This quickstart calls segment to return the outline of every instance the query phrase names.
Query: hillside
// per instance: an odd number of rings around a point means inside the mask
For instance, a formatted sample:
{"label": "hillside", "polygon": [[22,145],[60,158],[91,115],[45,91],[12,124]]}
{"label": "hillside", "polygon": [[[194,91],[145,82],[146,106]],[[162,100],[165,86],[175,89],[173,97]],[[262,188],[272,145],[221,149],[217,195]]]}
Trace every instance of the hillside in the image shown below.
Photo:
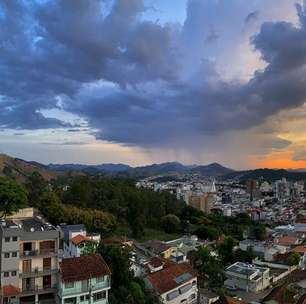
{"label": "hillside", "polygon": [[224,179],[235,179],[240,181],[243,182],[249,179],[258,179],[263,178],[261,179],[269,181],[271,182],[285,178],[288,180],[301,180],[306,179],[306,173],[304,172],[293,172],[288,170],[282,169],[272,169],[265,168],[261,169],[257,169],[244,171],[238,171],[227,174],[221,177]]}
{"label": "hillside", "polygon": [[50,180],[56,178],[61,174],[59,172],[51,171],[45,166],[36,162],[31,162],[16,158],[11,157],[5,154],[0,154],[0,176],[7,176],[15,178],[20,181],[25,181],[32,173],[36,171],[36,172],[40,173],[45,180]]}
{"label": "hillside", "polygon": [[234,170],[227,168],[217,163],[207,165],[203,165],[199,166],[195,165],[192,166],[184,165],[178,162],[168,162],[164,163],[156,164],[136,167],[131,167],[127,165],[121,164],[109,164],[93,165],[71,164],[65,164],[61,165],[57,164],[52,164],[48,165],[48,168],[53,170],[60,171],[79,170],[88,173],[120,174],[124,175],[128,177],[146,177],[159,175],[172,174],[178,174],[193,173],[200,174],[204,176],[219,176],[235,172]]}

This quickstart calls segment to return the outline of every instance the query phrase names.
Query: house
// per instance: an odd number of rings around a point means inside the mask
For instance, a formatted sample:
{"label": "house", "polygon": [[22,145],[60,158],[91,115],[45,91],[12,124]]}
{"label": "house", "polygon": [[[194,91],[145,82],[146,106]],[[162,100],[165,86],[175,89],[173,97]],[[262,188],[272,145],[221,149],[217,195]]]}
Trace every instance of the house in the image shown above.
{"label": "house", "polygon": [[91,244],[95,247],[99,244],[100,240],[100,234],[89,234],[87,233],[85,225],[81,224],[71,225],[61,224],[60,229],[62,230],[64,237],[64,257],[77,257],[81,256],[83,252],[86,245]]}
{"label": "house", "polygon": [[199,303],[202,304],[210,304],[217,303],[220,297],[220,296],[210,290],[205,289],[201,288],[199,290]]}
{"label": "house", "polygon": [[277,238],[275,241],[276,244],[282,246],[290,247],[295,246],[301,244],[302,241],[298,238],[294,236],[282,236],[284,237]]}
{"label": "house", "polygon": [[150,240],[143,244],[144,248],[146,248],[153,256],[156,255],[160,256],[169,260],[173,253],[174,254],[176,250],[175,246],[173,246],[164,242],[157,240]]}
{"label": "house", "polygon": [[108,293],[111,287],[111,273],[108,266],[100,255],[89,255],[87,256],[64,258],[60,264],[60,270],[58,294],[59,303],[64,304],[80,304],[78,303],[86,304],[90,303],[103,304],[108,304]]}
{"label": "house", "polygon": [[55,302],[56,296],[57,279],[59,270],[59,260],[62,254],[61,245],[61,231],[49,223],[32,208],[25,208],[5,219],[1,219],[0,226],[1,258],[0,268],[1,272],[1,303],[36,303],[46,301]]}
{"label": "house", "polygon": [[188,263],[181,263],[179,264],[163,258],[158,257],[154,257],[147,263],[147,274],[144,280],[147,287],[155,291],[162,303],[171,304],[179,304],[183,303],[188,304],[193,304],[197,303],[198,297],[197,278],[197,274]]}
{"label": "house", "polygon": [[226,274],[227,280],[223,283],[227,288],[244,290],[248,292],[258,292],[266,288],[270,285],[270,279],[269,268],[257,266],[250,264],[239,262],[237,262],[226,268]]}

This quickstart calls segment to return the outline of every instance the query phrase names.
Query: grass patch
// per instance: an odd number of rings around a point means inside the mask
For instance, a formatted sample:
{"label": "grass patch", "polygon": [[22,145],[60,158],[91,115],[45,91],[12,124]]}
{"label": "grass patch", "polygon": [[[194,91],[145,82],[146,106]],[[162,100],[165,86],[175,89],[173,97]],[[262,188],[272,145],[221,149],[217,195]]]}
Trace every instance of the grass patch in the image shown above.
{"label": "grass patch", "polygon": [[151,240],[170,241],[171,240],[181,237],[181,234],[173,234],[167,233],[162,230],[149,228],[145,228],[145,234],[137,241],[144,242],[150,240]]}

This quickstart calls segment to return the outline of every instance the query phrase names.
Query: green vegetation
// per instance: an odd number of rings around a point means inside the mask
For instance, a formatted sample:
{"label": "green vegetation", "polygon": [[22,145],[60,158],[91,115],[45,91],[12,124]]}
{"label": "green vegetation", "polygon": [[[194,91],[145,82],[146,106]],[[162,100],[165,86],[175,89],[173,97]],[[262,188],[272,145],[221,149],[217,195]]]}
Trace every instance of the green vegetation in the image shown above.
{"label": "green vegetation", "polygon": [[132,272],[130,269],[130,252],[129,248],[124,248],[120,246],[103,246],[103,245],[98,248],[98,252],[103,256],[106,262],[109,266],[112,273],[112,288],[110,292],[109,300],[111,304],[119,304],[123,303],[134,304],[154,304],[159,302],[154,295],[145,287],[144,282],[140,279],[134,277]]}
{"label": "green vegetation", "polygon": [[21,208],[25,207],[27,205],[28,199],[27,195],[28,195],[26,190],[24,187],[13,180],[4,177],[0,177],[0,217],[2,218],[7,216]]}
{"label": "green vegetation", "polygon": [[301,259],[301,257],[299,253],[294,252],[290,254],[287,260],[288,265],[293,266],[295,266],[299,264]]}

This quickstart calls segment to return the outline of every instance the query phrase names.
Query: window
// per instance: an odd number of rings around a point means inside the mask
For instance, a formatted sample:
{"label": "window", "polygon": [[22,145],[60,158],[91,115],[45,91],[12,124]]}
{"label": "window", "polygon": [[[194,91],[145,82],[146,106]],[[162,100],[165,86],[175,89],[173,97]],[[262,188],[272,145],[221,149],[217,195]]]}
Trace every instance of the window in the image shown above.
{"label": "window", "polygon": [[104,291],[100,292],[93,294],[93,301],[95,302],[106,298],[106,293],[107,292]]}
{"label": "window", "polygon": [[16,271],[12,271],[11,274],[11,276],[16,276],[17,274],[17,272]]}
{"label": "window", "polygon": [[90,299],[90,295],[88,295],[90,294],[86,295],[86,300],[89,300]]}
{"label": "window", "polygon": [[73,298],[68,298],[64,299],[64,303],[67,304],[74,304],[78,301],[75,300],[78,298],[75,297],[71,297]]}
{"label": "window", "polygon": [[13,236],[12,239],[13,242],[15,242],[19,239],[18,238],[17,236]]}
{"label": "window", "polygon": [[5,242],[10,242],[10,237],[5,237]]}
{"label": "window", "polygon": [[85,301],[85,296],[80,296],[80,300],[81,302]]}
{"label": "window", "polygon": [[17,252],[12,252],[12,257],[17,257]]}
{"label": "window", "polygon": [[7,258],[11,257],[10,256],[10,254],[8,253],[4,253],[4,257]]}
{"label": "window", "polygon": [[65,282],[65,288],[73,288],[74,286],[74,282]]}
{"label": "window", "polygon": [[9,272],[4,272],[4,277],[9,277]]}
{"label": "window", "polygon": [[104,276],[100,276],[102,277],[97,277],[96,280],[97,283],[105,281],[104,280]]}

